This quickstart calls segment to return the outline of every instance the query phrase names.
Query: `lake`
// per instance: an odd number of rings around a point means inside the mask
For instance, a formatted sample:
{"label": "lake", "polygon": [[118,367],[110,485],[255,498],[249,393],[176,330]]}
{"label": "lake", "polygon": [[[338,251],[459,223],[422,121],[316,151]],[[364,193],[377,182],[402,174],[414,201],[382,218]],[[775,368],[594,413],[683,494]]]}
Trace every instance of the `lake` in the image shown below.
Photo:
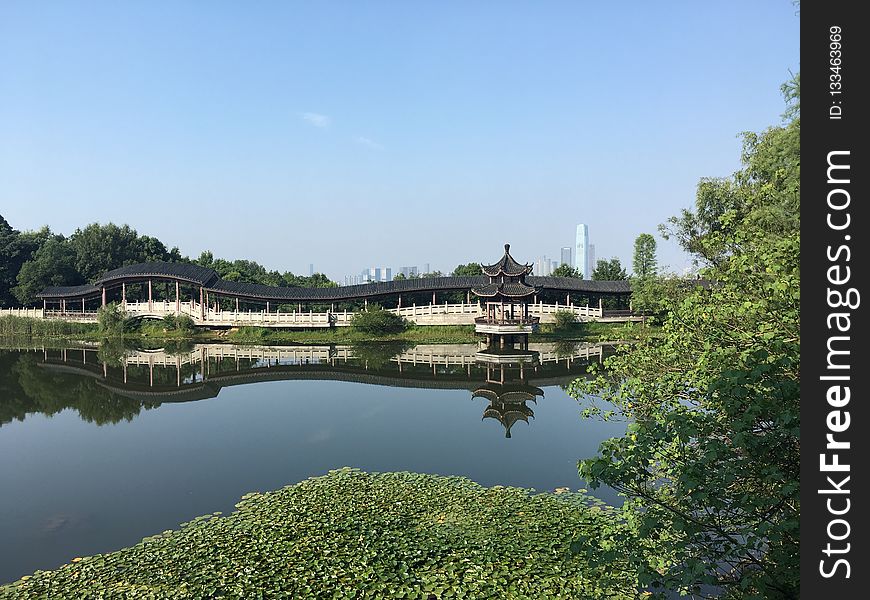
{"label": "lake", "polygon": [[[203,514],[231,511],[243,493],[275,489],[346,465],[370,471],[408,471],[465,476],[483,485],[519,486],[544,491],[584,487],[576,468],[578,459],[594,455],[601,440],[622,434],[625,424],[581,419],[583,404],[570,397],[563,388],[584,373],[590,361],[600,361],[608,350],[598,344],[531,344],[528,354],[481,353],[477,345],[398,346],[394,345],[261,347],[212,344],[143,349],[90,345],[50,349],[39,347],[0,349],[0,581],[6,583],[38,569],[53,569],[75,557],[113,551]],[[611,504],[619,500],[611,489],[599,489],[594,493]]]}

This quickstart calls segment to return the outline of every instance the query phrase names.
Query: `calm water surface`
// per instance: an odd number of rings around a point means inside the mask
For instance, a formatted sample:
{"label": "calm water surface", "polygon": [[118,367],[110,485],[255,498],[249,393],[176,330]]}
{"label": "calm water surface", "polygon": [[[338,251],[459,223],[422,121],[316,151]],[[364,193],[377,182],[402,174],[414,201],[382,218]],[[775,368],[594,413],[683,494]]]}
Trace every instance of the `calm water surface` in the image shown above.
{"label": "calm water surface", "polygon": [[[74,557],[116,550],[202,514],[231,510],[243,493],[275,489],[347,465],[371,471],[403,470],[468,477],[484,485],[511,485],[546,490],[583,487],[576,470],[577,459],[594,455],[601,440],[620,434],[624,425],[580,419],[581,405],[561,388],[583,373],[589,361],[600,361],[601,347],[540,345],[531,362],[477,355],[477,346],[262,347],[203,345],[153,350],[98,348],[0,350],[0,582],[7,582],[38,569],[54,568]],[[611,490],[597,491],[606,501],[617,501]]]}

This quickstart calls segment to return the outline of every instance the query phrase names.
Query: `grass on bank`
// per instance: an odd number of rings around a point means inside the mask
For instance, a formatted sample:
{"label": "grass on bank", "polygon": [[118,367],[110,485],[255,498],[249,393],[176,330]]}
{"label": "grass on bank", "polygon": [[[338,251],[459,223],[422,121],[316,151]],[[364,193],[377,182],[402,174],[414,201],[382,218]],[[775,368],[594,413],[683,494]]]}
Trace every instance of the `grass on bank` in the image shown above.
{"label": "grass on bank", "polygon": [[[374,341],[436,344],[441,343],[473,343],[481,339],[474,331],[474,326],[411,326],[404,331],[379,335],[348,327],[296,330],[249,327],[227,330],[172,328],[162,321],[146,321],[130,325],[112,336],[133,340],[189,340],[194,342],[225,341],[234,343],[267,344],[291,343],[308,344],[349,344]],[[0,317],[0,337],[83,340],[99,340],[107,336],[96,323],[75,323],[53,319],[47,320],[13,316]],[[564,340],[605,341],[633,339],[645,329],[638,324],[602,323],[575,323],[567,328],[558,330],[551,324],[542,324],[539,332],[531,336],[531,341],[543,342]]]}
{"label": "grass on bank", "polygon": [[[343,469],[271,492],[246,494],[230,516],[207,515],[116,552],[77,559],[53,571],[41,571],[0,589],[0,598],[326,598],[632,598],[636,583],[614,548],[608,550],[608,533],[621,526],[613,510],[580,493],[532,494],[527,490],[502,487],[484,488],[464,478],[401,473],[367,473],[352,469]],[[614,558],[606,567],[594,566],[589,557],[610,552]]]}
{"label": "grass on bank", "polygon": [[0,318],[0,336],[11,337],[15,336],[28,337],[44,337],[48,338],[55,337],[85,336],[98,331],[97,323],[78,323],[52,319],[37,319],[29,317],[21,317],[13,315],[5,315]]}

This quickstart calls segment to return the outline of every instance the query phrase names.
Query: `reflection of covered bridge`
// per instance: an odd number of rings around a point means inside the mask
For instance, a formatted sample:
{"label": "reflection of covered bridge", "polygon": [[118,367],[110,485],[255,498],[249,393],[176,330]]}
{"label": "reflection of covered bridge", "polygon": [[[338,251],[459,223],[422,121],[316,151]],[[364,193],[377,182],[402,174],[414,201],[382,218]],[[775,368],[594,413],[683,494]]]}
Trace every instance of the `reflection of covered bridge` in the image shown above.
{"label": "reflection of covered bridge", "polygon": [[[294,328],[347,326],[354,312],[365,308],[369,302],[376,302],[419,325],[446,325],[473,324],[484,310],[470,290],[488,285],[487,276],[423,278],[329,288],[277,287],[222,280],[213,269],[185,263],[150,262],[131,265],[110,271],[92,284],[68,287],[50,287],[40,292],[43,308],[29,311],[31,316],[82,321],[94,321],[98,307],[117,302],[131,317],[160,318],[170,315],[187,314],[197,325],[212,327],[252,326]],[[629,281],[595,281],[555,277],[528,277],[529,283],[539,290],[529,305],[529,312],[547,322],[557,310],[571,310],[580,321],[636,319],[626,310],[604,311],[604,302],[628,308],[631,290]]]}

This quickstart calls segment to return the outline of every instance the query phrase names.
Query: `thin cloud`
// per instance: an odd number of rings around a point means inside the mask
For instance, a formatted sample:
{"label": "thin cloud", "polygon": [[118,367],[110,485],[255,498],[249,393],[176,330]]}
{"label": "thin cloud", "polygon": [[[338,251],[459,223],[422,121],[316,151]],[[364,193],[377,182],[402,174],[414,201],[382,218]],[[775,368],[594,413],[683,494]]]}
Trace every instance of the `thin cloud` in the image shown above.
{"label": "thin cloud", "polygon": [[384,148],[382,145],[368,138],[361,136],[354,137],[354,141],[360,144],[375,150],[383,150]]}
{"label": "thin cloud", "polygon": [[311,112],[306,112],[301,114],[301,117],[310,124],[316,127],[321,128],[325,128],[330,126],[331,122],[331,118],[325,115],[320,114]]}

